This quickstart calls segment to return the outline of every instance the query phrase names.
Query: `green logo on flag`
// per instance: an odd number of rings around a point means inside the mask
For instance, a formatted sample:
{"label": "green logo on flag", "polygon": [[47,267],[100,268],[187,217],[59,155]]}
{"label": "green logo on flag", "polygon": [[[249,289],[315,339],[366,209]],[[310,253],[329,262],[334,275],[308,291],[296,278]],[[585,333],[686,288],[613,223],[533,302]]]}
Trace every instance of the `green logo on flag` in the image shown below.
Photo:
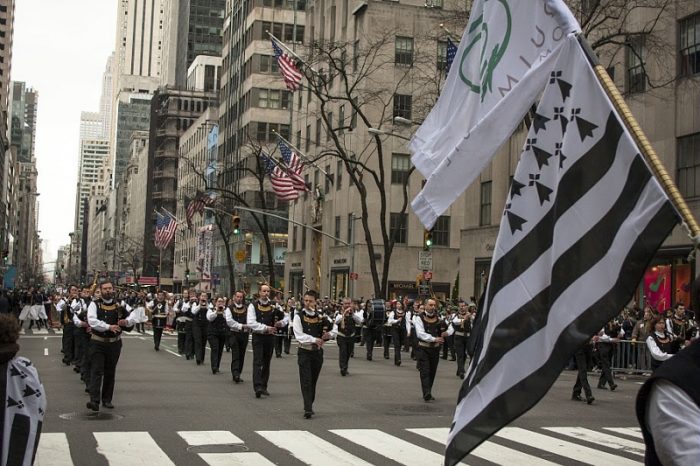
{"label": "green logo on flag", "polygon": [[[459,75],[462,81],[474,92],[480,94],[482,102],[487,92],[492,92],[492,81],[494,71],[505,53],[509,42],[511,31],[511,13],[506,0],[485,0],[484,3],[495,2],[502,6],[503,10],[496,11],[496,8],[492,7],[493,11],[489,12],[489,23],[484,21],[483,8],[480,16],[473,21],[469,29],[468,43],[461,57]],[[469,63],[477,59],[471,53],[479,53],[478,63],[479,67],[475,74],[474,70],[470,70]],[[489,33],[495,36],[490,38]],[[468,65],[465,70],[465,61]]]}

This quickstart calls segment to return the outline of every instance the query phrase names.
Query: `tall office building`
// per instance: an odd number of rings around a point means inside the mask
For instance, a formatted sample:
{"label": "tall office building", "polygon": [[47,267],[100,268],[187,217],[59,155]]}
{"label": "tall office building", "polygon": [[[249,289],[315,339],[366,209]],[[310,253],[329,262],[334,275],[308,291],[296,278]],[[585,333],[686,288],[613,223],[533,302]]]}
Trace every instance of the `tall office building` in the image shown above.
{"label": "tall office building", "polygon": [[8,121],[10,122],[9,133],[10,144],[17,147],[17,161],[24,163],[30,163],[34,155],[37,110],[38,102],[38,93],[31,88],[27,88],[25,82],[12,82],[10,89],[10,105],[8,109]]}
{"label": "tall office building", "polygon": [[[13,153],[10,148],[8,130],[8,106],[12,52],[14,16],[15,0],[0,0],[0,246],[4,250],[13,250],[10,246],[11,230],[12,230],[9,209],[10,199],[14,197],[15,166]],[[1,271],[0,275],[5,275]]]}
{"label": "tall office building", "polygon": [[9,92],[11,64],[12,56],[13,34],[15,0],[0,0],[0,109],[7,109]]}
{"label": "tall office building", "polygon": [[103,137],[103,120],[102,115],[98,112],[87,112],[81,112],[80,127],[80,139],[99,139]]}
{"label": "tall office building", "polygon": [[121,0],[118,7],[117,46],[117,53],[116,60],[121,74],[155,77],[159,76],[161,53],[161,35],[162,15],[161,0]]}
{"label": "tall office building", "polygon": [[148,131],[149,128],[152,94],[136,93],[134,94],[129,94],[126,101],[120,101],[116,102],[115,127],[115,136],[114,143],[116,145],[112,151],[114,155],[114,160],[111,164],[114,181],[113,185],[121,181],[126,172],[126,168],[130,157],[130,147],[133,134],[139,131]]}
{"label": "tall office building", "polygon": [[104,195],[105,187],[102,180],[105,176],[105,163],[109,155],[109,141],[102,139],[81,139],[80,146],[80,157],[76,198],[75,213],[75,231],[82,231],[84,211],[83,207],[84,203],[84,199],[98,195],[100,196]]}

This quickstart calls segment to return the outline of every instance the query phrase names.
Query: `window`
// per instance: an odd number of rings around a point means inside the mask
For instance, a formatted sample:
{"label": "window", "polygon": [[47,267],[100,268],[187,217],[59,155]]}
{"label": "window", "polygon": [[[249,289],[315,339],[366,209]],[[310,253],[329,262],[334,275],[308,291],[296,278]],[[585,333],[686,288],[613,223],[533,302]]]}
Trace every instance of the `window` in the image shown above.
{"label": "window", "polygon": [[291,249],[292,251],[296,251],[296,240],[298,237],[298,226],[293,226],[291,242]]}
{"label": "window", "polygon": [[681,20],[679,26],[679,32],[680,74],[683,76],[688,76],[700,73],[700,13],[688,18]]}
{"label": "window", "polygon": [[356,40],[353,44],[353,49],[352,68],[352,72],[356,72],[358,68],[359,52],[359,40]]}
{"label": "window", "polygon": [[410,155],[404,154],[392,154],[392,167],[391,180],[392,184],[403,184],[406,182],[409,175],[409,171],[411,166]]}
{"label": "window", "polygon": [[330,164],[325,166],[325,171],[326,173],[324,177],[325,179],[325,194],[329,194],[331,185],[332,177],[330,173],[331,168]]}
{"label": "window", "polygon": [[482,182],[480,192],[480,226],[486,226],[491,224],[491,197],[492,181]]}
{"label": "window", "polygon": [[390,238],[395,239],[395,244],[405,244],[407,241],[407,225],[408,215],[405,213],[390,213]]}
{"label": "window", "polygon": [[[310,181],[309,176],[309,174],[305,174],[304,177],[305,185],[308,186],[309,186]],[[308,197],[308,190],[304,190],[304,199],[305,201]]]}
{"label": "window", "polygon": [[645,90],[646,84],[645,63],[644,62],[646,50],[645,51],[644,36],[628,37],[627,58],[627,88],[629,93],[642,92]]}
{"label": "window", "polygon": [[311,137],[311,129],[310,125],[307,125],[306,128],[306,135],[305,146],[305,150],[307,153],[310,149]]}
{"label": "window", "polygon": [[319,146],[321,142],[321,136],[322,122],[321,118],[317,118],[316,120],[315,135],[315,142],[316,146]]}
{"label": "window", "polygon": [[395,40],[395,63],[398,65],[412,65],[413,59],[413,38],[407,37],[401,37],[397,36]]}
{"label": "window", "polygon": [[334,235],[336,239],[335,240],[335,244],[336,246],[340,244],[338,240],[340,238],[341,230],[341,217],[336,215],[335,220],[335,226]]}
{"label": "window", "polygon": [[340,105],[339,110],[338,119],[339,133],[342,134],[343,132],[343,128],[345,124],[344,120],[345,118],[345,105]]}
{"label": "window", "polygon": [[353,103],[352,107],[351,114],[350,128],[355,129],[357,126],[357,112],[356,108],[358,104],[357,101],[357,97],[353,98]]}
{"label": "window", "polygon": [[340,190],[342,186],[342,181],[343,177],[342,176],[344,168],[342,160],[338,160],[336,164],[335,184],[336,190]]}
{"label": "window", "polygon": [[412,121],[412,96],[410,95],[394,94],[393,117],[401,117]]}
{"label": "window", "polygon": [[332,112],[328,112],[328,120],[329,128],[326,128],[326,139],[327,141],[331,139],[332,128],[329,127],[332,127],[333,119],[333,114]]}
{"label": "window", "polygon": [[305,250],[306,246],[307,228],[303,227],[301,228],[302,234],[302,241],[301,248],[300,248],[302,251]]}
{"label": "window", "polygon": [[320,177],[320,173],[318,169],[317,168],[314,172],[314,189],[318,188],[320,189],[319,185]]}
{"label": "window", "polygon": [[683,137],[677,138],[677,182],[679,190],[684,197],[689,198],[700,196],[700,132],[695,134]]}
{"label": "window", "polygon": [[278,67],[278,63],[274,56],[264,55],[259,55],[259,71],[262,73],[278,73],[279,71]]}
{"label": "window", "polygon": [[296,145],[297,147],[301,147],[301,130],[298,130],[296,136]]}
{"label": "window", "polygon": [[355,219],[354,214],[350,213],[349,215],[348,213],[347,224],[347,242],[351,244],[353,244],[354,239],[353,235],[353,231],[354,223]]}
{"label": "window", "polygon": [[447,41],[438,40],[437,45],[437,70],[440,72],[446,71],[447,67]]}
{"label": "window", "polygon": [[432,231],[433,235],[433,246],[442,246],[449,247],[450,217],[448,216],[439,216],[434,226]]}

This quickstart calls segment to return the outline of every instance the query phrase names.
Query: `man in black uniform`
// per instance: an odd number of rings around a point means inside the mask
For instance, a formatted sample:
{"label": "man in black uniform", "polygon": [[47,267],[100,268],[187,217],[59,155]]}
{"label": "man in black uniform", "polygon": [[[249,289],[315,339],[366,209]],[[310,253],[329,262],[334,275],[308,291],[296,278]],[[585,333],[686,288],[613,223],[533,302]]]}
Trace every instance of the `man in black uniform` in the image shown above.
{"label": "man in black uniform", "polygon": [[199,302],[190,307],[190,311],[193,316],[192,328],[194,345],[194,352],[197,366],[203,364],[206,350],[208,321],[207,321],[206,315],[209,305],[208,298],[206,293],[201,293],[200,295]]}
{"label": "man in black uniform", "polygon": [[76,352],[75,356],[78,362],[73,369],[80,374],[81,380],[85,383],[87,392],[89,392],[90,376],[90,365],[89,344],[91,335],[89,325],[87,319],[87,310],[92,299],[90,288],[85,287],[81,290],[79,300],[74,301],[74,337],[76,344]]}
{"label": "man in black uniform", "polygon": [[371,300],[366,303],[364,314],[367,327],[365,337],[365,344],[367,352],[366,360],[372,361],[375,342],[379,342],[381,345],[382,330],[386,313],[385,305],[383,304],[381,300]]}
{"label": "man in black uniform", "polygon": [[340,372],[342,376],[347,376],[349,360],[353,352],[357,330],[362,324],[364,320],[362,311],[355,309],[352,299],[347,297],[342,299],[342,310],[336,317],[332,333],[337,334],[337,342],[339,350],[339,360]]}
{"label": "man in black uniform", "polygon": [[216,375],[219,371],[219,367],[224,348],[229,336],[229,332],[225,315],[225,301],[223,297],[218,297],[215,302],[215,306],[207,311],[206,315],[208,322],[208,339],[211,351],[210,361],[212,373]]}
{"label": "man in black uniform", "polygon": [[404,308],[403,307],[401,302],[396,302],[394,306],[394,310],[389,314],[387,322],[391,329],[391,340],[394,346],[394,362],[396,366],[401,366],[401,352],[403,347],[407,345],[407,336],[410,329]]}
{"label": "man in black uniform", "polygon": [[69,365],[75,361],[75,326],[73,320],[73,314],[72,303],[77,298],[78,290],[73,284],[69,288],[68,296],[60,300],[56,306],[63,329],[62,341],[63,357],[62,364]]}
{"label": "man in black uniform", "polygon": [[445,342],[445,338],[452,334],[454,331],[452,326],[447,326],[437,313],[437,303],[435,299],[430,298],[425,301],[425,312],[421,315],[414,317],[414,323],[416,335],[418,339],[417,358],[417,363],[420,376],[422,390],[424,401],[429,402],[435,399],[431,393],[440,357],[440,346]]}
{"label": "man in black uniform", "polygon": [[572,400],[578,401],[582,401],[581,394],[582,388],[585,394],[587,403],[590,405],[594,400],[589,382],[587,376],[589,362],[592,358],[592,346],[597,337],[596,335],[593,340],[587,341],[577,350],[574,356],[578,371],[577,379],[574,386],[572,396]]}
{"label": "man in black uniform", "polygon": [[613,354],[615,349],[615,345],[624,334],[620,325],[613,319],[607,323],[604,329],[599,333],[598,346],[598,351],[601,367],[601,374],[598,385],[598,389],[605,389],[606,382],[609,386],[612,392],[617,388],[617,384],[615,384],[613,374],[611,369]]}
{"label": "man in black uniform", "polygon": [[247,311],[244,300],[244,293],[241,291],[236,291],[230,305],[225,312],[226,322],[230,330],[229,340],[231,348],[232,359],[231,364],[231,370],[233,381],[240,384],[243,381],[240,376],[243,368],[248,341],[249,329],[247,325]]}
{"label": "man in black uniform", "polygon": [[195,351],[194,348],[194,339],[193,326],[194,316],[192,312],[193,307],[197,305],[197,296],[195,291],[193,288],[189,293],[187,300],[183,297],[180,314],[185,319],[184,323],[185,337],[184,352],[187,360],[194,358]]}
{"label": "man in black uniform", "polygon": [[112,283],[107,280],[100,285],[101,298],[92,302],[88,308],[88,322],[91,328],[91,338],[89,348],[91,362],[90,387],[90,400],[87,404],[88,408],[94,411],[99,411],[100,400],[105,408],[113,409],[112,401],[114,389],[116,368],[122,348],[121,333],[123,329],[130,330],[134,323],[124,308],[118,307],[114,300],[114,292]]}
{"label": "man in black uniform", "polygon": [[169,306],[165,299],[165,295],[162,291],[158,291],[154,300],[148,304],[148,308],[151,310],[152,316],[152,323],[154,346],[155,351],[159,351],[159,348],[163,331],[166,325],[167,317],[169,310]]}
{"label": "man in black uniform", "polygon": [[175,314],[176,329],[177,335],[177,342],[178,354],[183,355],[185,354],[186,342],[186,330],[187,322],[191,323],[191,318],[185,315],[185,310],[183,307],[185,300],[188,294],[186,289],[182,297],[177,297],[173,306],[173,310]]}
{"label": "man in black uniform", "polygon": [[247,325],[254,332],[252,341],[253,349],[253,381],[256,398],[260,399],[261,395],[269,396],[267,389],[270,371],[270,365],[274,347],[274,342],[278,328],[288,324],[283,312],[269,299],[270,289],[269,285],[261,285],[259,292],[260,298],[248,306],[247,317]]}
{"label": "man in black uniform", "polygon": [[323,344],[334,336],[330,331],[331,323],[326,317],[316,310],[316,303],[317,295],[315,291],[309,289],[304,296],[304,307],[301,312],[294,314],[293,329],[298,345],[298,360],[300,383],[304,407],[304,418],[309,419],[313,416],[313,404],[315,397],[317,383],[323,363]]}
{"label": "man in black uniform", "polygon": [[454,348],[456,353],[457,367],[457,371],[456,375],[462,379],[465,377],[465,367],[467,352],[467,341],[471,333],[472,321],[472,311],[475,311],[476,307],[475,305],[468,306],[464,301],[460,301],[458,312],[452,319],[452,326],[455,331],[453,336],[454,340]]}

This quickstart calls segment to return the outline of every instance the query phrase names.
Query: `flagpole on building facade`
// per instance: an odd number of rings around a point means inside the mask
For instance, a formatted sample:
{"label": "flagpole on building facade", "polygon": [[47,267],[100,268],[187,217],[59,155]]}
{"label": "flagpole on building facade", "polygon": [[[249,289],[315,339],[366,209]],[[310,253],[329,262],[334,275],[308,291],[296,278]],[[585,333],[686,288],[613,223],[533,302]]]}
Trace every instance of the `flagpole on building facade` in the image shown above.
{"label": "flagpole on building facade", "polygon": [[683,222],[696,248],[700,239],[700,227],[669,173],[652,146],[630,110],[615,84],[600,63],[596,55],[583,35],[579,34],[578,39],[593,68],[595,74],[641,151],[661,185],[680,214]]}

